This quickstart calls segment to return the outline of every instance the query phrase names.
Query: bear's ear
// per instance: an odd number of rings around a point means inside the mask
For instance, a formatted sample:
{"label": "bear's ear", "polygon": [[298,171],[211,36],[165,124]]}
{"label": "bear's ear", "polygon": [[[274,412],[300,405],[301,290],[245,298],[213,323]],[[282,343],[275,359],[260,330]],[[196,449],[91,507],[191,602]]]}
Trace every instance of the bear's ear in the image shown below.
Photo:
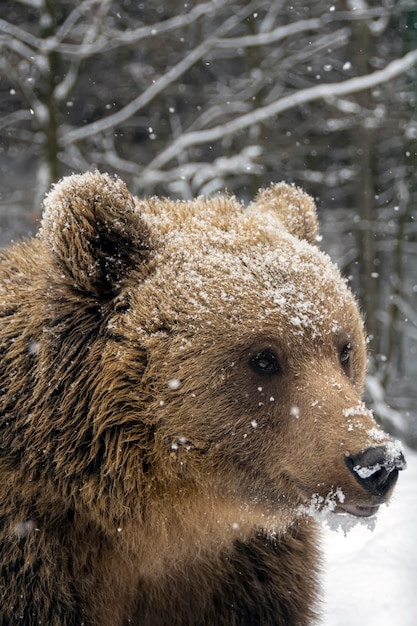
{"label": "bear's ear", "polygon": [[312,244],[317,244],[319,229],[316,208],[312,198],[296,186],[283,183],[273,185],[269,188],[261,190],[253,202],[248,206],[248,210],[264,213],[273,213],[276,219],[278,219],[289,233]]}
{"label": "bear's ear", "polygon": [[66,177],[56,184],[46,197],[44,203],[44,211],[39,236],[49,247],[61,274],[63,273],[75,288],[97,297],[110,297],[118,292],[121,282],[131,268],[148,260],[151,248],[151,239],[149,230],[138,210],[133,197],[120,179],[96,172],[89,172],[82,175],[74,175]]}

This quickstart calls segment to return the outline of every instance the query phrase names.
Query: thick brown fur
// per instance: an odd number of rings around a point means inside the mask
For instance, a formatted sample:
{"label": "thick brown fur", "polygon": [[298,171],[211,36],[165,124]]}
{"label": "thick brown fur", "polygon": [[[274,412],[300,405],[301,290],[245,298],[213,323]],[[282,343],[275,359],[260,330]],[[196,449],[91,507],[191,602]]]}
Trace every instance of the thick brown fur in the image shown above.
{"label": "thick brown fur", "polygon": [[[39,237],[14,245],[0,255],[0,549],[1,553],[0,624],[66,626],[179,625],[183,626],[306,625],[313,622],[317,605],[317,525],[309,514],[342,498],[355,505],[376,503],[346,468],[345,457],[387,440],[361,402],[366,355],[363,327],[356,302],[338,271],[316,246],[317,222],[314,204],[301,190],[282,184],[263,191],[246,210],[232,197],[179,202],[157,199],[135,201],[121,181],[95,172],[65,178],[48,195]],[[277,372],[262,375],[255,361],[266,350],[279,356]],[[340,362],[344,346],[349,346],[349,363]]]}

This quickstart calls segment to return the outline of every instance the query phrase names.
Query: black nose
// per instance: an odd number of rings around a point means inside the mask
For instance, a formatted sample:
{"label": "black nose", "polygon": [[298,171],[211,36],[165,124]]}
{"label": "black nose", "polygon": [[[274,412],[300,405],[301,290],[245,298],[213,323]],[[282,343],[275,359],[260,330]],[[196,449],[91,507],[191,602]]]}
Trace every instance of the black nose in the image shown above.
{"label": "black nose", "polygon": [[395,484],[397,480],[399,470],[405,469],[406,465],[404,455],[398,451],[393,452],[392,449],[384,446],[370,447],[363,452],[353,456],[346,456],[345,463],[362,487],[372,494],[381,497],[385,495]]}

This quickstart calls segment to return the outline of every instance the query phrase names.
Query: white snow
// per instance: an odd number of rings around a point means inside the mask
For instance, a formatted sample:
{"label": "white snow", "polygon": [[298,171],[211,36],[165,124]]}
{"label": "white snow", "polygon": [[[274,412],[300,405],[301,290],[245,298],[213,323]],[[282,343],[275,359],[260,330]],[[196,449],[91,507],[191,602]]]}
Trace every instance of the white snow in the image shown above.
{"label": "white snow", "polygon": [[400,473],[399,480],[390,505],[381,508],[373,531],[360,523],[356,525],[344,536],[343,531],[336,532],[324,527],[323,532],[325,561],[323,575],[323,591],[324,597],[322,626],[348,626],[366,624],[366,626],[417,626],[417,542],[415,538],[417,529],[417,453],[406,449],[407,470]]}
{"label": "white snow", "polygon": [[363,467],[359,465],[357,465],[352,468],[355,473],[357,473],[360,478],[365,479],[369,478],[370,477],[374,474],[381,470],[381,466],[378,462],[375,465],[367,467]]}
{"label": "white snow", "polygon": [[290,407],[290,415],[298,419],[300,416],[300,409],[298,406],[294,405]]}
{"label": "white snow", "polygon": [[171,378],[167,383],[168,388],[172,390],[178,390],[181,386],[181,382],[180,380],[176,378]]}

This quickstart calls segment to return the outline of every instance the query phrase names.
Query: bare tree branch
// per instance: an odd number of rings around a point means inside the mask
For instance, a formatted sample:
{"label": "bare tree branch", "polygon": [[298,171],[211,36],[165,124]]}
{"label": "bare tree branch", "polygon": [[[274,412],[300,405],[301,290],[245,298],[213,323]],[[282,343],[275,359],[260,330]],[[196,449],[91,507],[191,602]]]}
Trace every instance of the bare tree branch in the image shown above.
{"label": "bare tree branch", "polygon": [[179,15],[161,22],[147,26],[142,26],[136,29],[123,31],[115,30],[110,30],[102,35],[95,41],[84,45],[64,43],[58,42],[56,36],[48,43],[49,47],[53,46],[55,50],[65,55],[72,55],[81,58],[108,51],[123,46],[131,46],[145,39],[189,26],[202,17],[216,11],[230,3],[230,0],[211,0],[210,2],[199,4],[184,15]]}
{"label": "bare tree branch", "polygon": [[[233,173],[235,175],[242,172],[255,171],[259,171],[260,166],[256,164],[256,160],[262,153],[260,146],[254,145],[243,147],[241,152],[229,157],[220,157],[216,159],[211,163],[206,163],[203,169],[200,162],[189,162],[166,171],[153,171],[147,181],[150,184],[166,183],[182,179],[187,181],[192,179],[192,184],[198,191],[202,185],[217,176]],[[137,175],[138,169],[137,163],[119,158],[112,144],[107,151],[104,153],[94,153],[93,156],[96,162],[101,162],[118,170],[117,171],[132,175]]]}
{"label": "bare tree branch", "polygon": [[[180,61],[154,83],[143,93],[138,96],[127,105],[115,113],[101,120],[71,131],[66,131],[61,138],[61,145],[64,147],[76,141],[79,141],[115,127],[129,119],[142,108],[148,104],[158,95],[174,82],[190,68],[198,62],[213,46],[217,39],[215,34],[209,36],[198,46],[190,52]],[[225,32],[234,27],[236,23],[241,19],[241,12],[244,15],[252,10],[252,2],[240,12],[225,22],[218,30]]]}
{"label": "bare tree branch", "polygon": [[12,39],[16,39],[30,46],[34,49],[40,50],[42,47],[43,40],[35,36],[23,29],[17,26],[2,19],[0,19],[0,31],[11,37]]}
{"label": "bare tree branch", "polygon": [[28,110],[21,109],[21,110],[16,111],[7,115],[3,115],[0,122],[0,129],[6,128],[7,126],[16,124],[17,122],[24,121],[28,121],[32,119],[32,113]]}
{"label": "bare tree branch", "polygon": [[322,25],[322,20],[319,18],[313,18],[313,19],[297,21],[284,26],[280,26],[273,30],[268,32],[264,32],[254,35],[249,35],[241,37],[234,37],[223,39],[217,39],[213,42],[215,48],[234,48],[232,49],[251,47],[257,46],[270,45],[290,36],[296,34],[310,30],[318,30]]}
{"label": "bare tree branch", "polygon": [[404,56],[389,63],[383,70],[379,70],[372,73],[337,83],[321,84],[295,92],[272,103],[236,118],[228,122],[206,130],[189,132],[181,136],[156,157],[141,174],[146,177],[147,173],[154,169],[158,169],[190,147],[220,140],[250,126],[264,121],[273,116],[299,105],[318,100],[347,95],[368,89],[386,82],[404,73],[417,63],[417,50],[413,50]]}
{"label": "bare tree branch", "polygon": [[[88,11],[96,5],[103,13],[103,7],[100,5],[105,5],[106,9],[108,9],[110,5],[108,1],[104,2],[100,2],[100,0],[84,0],[73,9],[51,39],[54,43],[54,50],[58,51],[59,45],[64,39],[74,28],[76,24],[80,19],[84,18]],[[91,43],[89,40],[87,43]]]}
{"label": "bare tree branch", "polygon": [[162,76],[143,93],[138,96],[127,105],[115,113],[101,120],[65,133],[61,138],[60,142],[62,146],[66,146],[74,142],[82,140],[101,132],[109,130],[126,121],[142,108],[148,104],[159,94],[175,81],[199,60],[203,57],[210,48],[211,44],[211,37],[210,37],[192,51],[183,59]]}
{"label": "bare tree branch", "polygon": [[[62,101],[67,98],[77,79],[82,59],[80,58],[75,58],[72,62],[63,79],[55,88],[53,95],[57,101]],[[111,0],[107,0],[104,2],[99,3],[97,14],[94,15],[92,22],[89,28],[85,31],[83,41],[81,46],[88,45],[90,42],[95,40],[105,17],[111,5]],[[78,12],[70,22],[74,21],[82,13]],[[93,0],[93,2],[85,2],[85,4],[89,6],[98,0]],[[73,14],[77,13],[73,10]]]}
{"label": "bare tree branch", "polygon": [[27,44],[16,38],[11,37],[7,35],[0,35],[0,48],[4,47],[14,52],[22,58],[29,62],[31,64],[33,64],[42,70],[45,66],[45,62],[44,58],[36,53],[34,54],[33,48],[27,45]]}

